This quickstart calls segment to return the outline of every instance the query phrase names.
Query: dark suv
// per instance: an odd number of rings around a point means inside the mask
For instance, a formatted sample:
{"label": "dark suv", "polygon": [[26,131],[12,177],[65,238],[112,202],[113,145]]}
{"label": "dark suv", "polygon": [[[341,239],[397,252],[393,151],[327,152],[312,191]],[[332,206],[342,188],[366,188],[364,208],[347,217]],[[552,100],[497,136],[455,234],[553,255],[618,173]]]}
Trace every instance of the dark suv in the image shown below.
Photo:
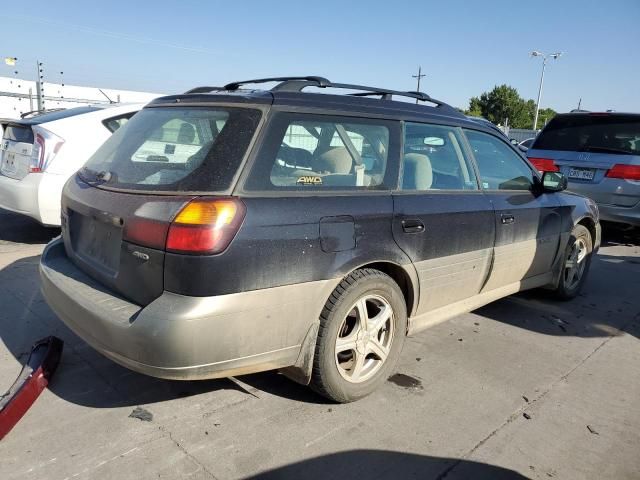
{"label": "dark suv", "polygon": [[[561,173],[549,172],[542,176],[499,134],[425,94],[334,83],[320,77],[291,77],[231,83],[222,88],[200,88],[155,100],[117,131],[65,186],[62,202],[62,236],[48,244],[41,261],[42,290],[50,306],[69,327],[107,357],[136,371],[163,378],[188,380],[221,377],[275,369],[337,401],[347,402],[366,395],[389,376],[400,353],[405,336],[523,289],[547,286],[563,299],[575,296],[586,278],[591,256],[601,243],[598,212],[594,202],[577,195],[559,192],[567,185]],[[241,85],[278,81],[272,90],[244,90]],[[312,88],[353,92],[347,95],[302,92]],[[392,100],[394,96],[416,99],[430,106]]]}

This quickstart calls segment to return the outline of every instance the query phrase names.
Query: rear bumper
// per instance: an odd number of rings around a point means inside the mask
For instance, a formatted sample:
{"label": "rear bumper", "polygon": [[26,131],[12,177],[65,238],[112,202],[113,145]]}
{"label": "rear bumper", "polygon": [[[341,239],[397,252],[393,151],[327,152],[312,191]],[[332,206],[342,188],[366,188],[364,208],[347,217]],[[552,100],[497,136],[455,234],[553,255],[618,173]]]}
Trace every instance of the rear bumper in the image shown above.
{"label": "rear bumper", "polygon": [[600,214],[600,220],[619,223],[623,223],[636,226],[640,226],[640,183],[616,179],[605,179],[597,184],[571,182],[570,180],[568,190],[592,199],[597,203]]}
{"label": "rear bumper", "polygon": [[40,222],[41,221],[38,204],[38,195],[39,185],[42,178],[42,174],[30,174],[20,180],[14,179],[0,174],[0,208],[14,212],[26,215]]}
{"label": "rear bumper", "polygon": [[64,176],[45,173],[32,173],[19,180],[0,175],[0,208],[28,216],[46,226],[60,226],[61,200],[61,192],[68,177]]}
{"label": "rear bumper", "polygon": [[640,227],[640,203],[639,203],[633,207],[622,207],[610,205],[597,204],[600,214],[600,220],[605,221],[628,224],[633,226]]}
{"label": "rear bumper", "polygon": [[311,326],[317,321],[323,304],[335,285],[334,281],[321,281],[212,297],[189,297],[167,292],[145,307],[138,306],[113,294],[78,269],[67,257],[62,242],[59,238],[52,241],[43,252],[40,267],[43,293],[49,305],[64,323],[95,349],[121,365],[144,374],[162,378],[186,380],[223,377],[280,368],[293,365],[297,359],[304,339]]}

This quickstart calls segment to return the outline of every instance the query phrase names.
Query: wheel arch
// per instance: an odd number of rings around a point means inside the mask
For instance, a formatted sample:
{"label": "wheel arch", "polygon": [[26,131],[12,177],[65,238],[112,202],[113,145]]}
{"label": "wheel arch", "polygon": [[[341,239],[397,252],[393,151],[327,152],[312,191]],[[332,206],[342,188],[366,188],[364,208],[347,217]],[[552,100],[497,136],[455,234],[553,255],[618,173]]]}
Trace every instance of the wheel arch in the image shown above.
{"label": "wheel arch", "polygon": [[589,232],[591,236],[592,241],[592,245],[595,251],[597,248],[598,238],[598,234],[597,230],[596,223],[592,218],[588,216],[584,216],[577,221],[575,225],[581,225],[585,227]]}
{"label": "wheel arch", "polygon": [[417,306],[417,302],[419,293],[418,289],[419,285],[417,275],[415,271],[389,261],[376,261],[361,265],[351,271],[347,275],[356,270],[366,268],[371,268],[383,272],[393,279],[402,291],[407,309],[407,316],[411,318]]}

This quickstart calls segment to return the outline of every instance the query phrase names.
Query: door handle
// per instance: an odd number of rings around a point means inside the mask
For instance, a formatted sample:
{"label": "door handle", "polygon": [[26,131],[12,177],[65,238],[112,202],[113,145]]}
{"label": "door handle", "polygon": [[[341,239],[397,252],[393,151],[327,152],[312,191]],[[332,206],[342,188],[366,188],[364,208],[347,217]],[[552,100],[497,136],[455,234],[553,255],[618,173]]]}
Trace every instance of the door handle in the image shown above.
{"label": "door handle", "polygon": [[401,222],[404,233],[421,233],[425,231],[425,227],[424,223],[420,220],[416,219],[406,219]]}
{"label": "door handle", "polygon": [[501,223],[504,225],[512,224],[515,222],[515,218],[514,215],[510,214],[502,214],[501,217]]}

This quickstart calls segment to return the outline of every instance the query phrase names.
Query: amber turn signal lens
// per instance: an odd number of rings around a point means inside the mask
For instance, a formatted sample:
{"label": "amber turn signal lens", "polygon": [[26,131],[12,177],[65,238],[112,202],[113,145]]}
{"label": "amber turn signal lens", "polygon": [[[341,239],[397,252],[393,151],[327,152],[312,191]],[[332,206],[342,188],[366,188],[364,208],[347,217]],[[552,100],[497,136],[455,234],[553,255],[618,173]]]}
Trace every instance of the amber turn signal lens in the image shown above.
{"label": "amber turn signal lens", "polygon": [[167,238],[166,247],[167,251],[179,253],[206,254],[214,254],[219,253],[226,249],[235,236],[244,218],[245,208],[243,203],[238,199],[208,199],[200,198],[191,201],[180,211],[170,226]]}

